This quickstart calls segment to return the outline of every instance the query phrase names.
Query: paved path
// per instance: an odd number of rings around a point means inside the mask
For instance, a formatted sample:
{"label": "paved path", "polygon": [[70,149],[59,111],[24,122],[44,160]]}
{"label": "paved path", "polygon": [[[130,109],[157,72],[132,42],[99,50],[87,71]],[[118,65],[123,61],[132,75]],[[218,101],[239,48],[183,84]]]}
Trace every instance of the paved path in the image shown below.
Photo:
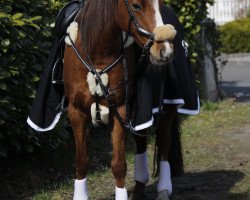
{"label": "paved path", "polygon": [[221,87],[222,89],[228,97],[236,97],[238,100],[243,101],[250,101],[250,59],[246,59],[235,58],[231,59],[230,59],[222,71],[222,78]]}

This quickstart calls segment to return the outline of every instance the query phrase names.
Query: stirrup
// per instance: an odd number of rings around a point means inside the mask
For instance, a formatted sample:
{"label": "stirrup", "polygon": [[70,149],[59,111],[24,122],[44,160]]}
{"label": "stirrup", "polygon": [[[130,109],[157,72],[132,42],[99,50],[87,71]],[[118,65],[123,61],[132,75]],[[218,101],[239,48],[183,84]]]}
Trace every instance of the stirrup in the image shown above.
{"label": "stirrup", "polygon": [[64,81],[57,78],[56,77],[56,76],[59,72],[59,75],[62,71],[63,65],[63,59],[61,58],[59,58],[55,63],[52,69],[51,82],[53,84],[64,84]]}
{"label": "stirrup", "polygon": [[51,79],[51,83],[54,84],[64,84],[63,75],[62,76],[63,72],[63,65],[64,59],[63,61],[64,49],[64,38],[66,37],[62,37],[57,48],[57,59],[54,64],[52,70]]}

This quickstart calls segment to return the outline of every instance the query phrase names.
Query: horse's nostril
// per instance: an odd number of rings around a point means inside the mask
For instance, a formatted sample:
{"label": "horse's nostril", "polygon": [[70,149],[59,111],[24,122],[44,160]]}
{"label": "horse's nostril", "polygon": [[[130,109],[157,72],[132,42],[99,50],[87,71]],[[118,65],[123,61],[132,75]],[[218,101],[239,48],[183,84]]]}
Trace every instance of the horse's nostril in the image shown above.
{"label": "horse's nostril", "polygon": [[160,52],[160,57],[163,58],[165,57],[165,49],[161,49]]}

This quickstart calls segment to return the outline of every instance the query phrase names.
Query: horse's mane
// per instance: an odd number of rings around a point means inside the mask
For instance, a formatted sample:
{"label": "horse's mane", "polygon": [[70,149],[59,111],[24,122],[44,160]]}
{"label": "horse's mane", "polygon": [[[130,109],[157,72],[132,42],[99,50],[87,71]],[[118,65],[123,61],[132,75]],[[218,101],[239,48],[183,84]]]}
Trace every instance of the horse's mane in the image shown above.
{"label": "horse's mane", "polygon": [[116,0],[86,0],[84,4],[85,4],[77,19],[77,20],[80,25],[80,27],[81,37],[84,43],[84,44],[88,50],[92,48],[93,48],[93,46],[97,44],[100,35],[109,31],[112,29],[115,22],[118,1]]}

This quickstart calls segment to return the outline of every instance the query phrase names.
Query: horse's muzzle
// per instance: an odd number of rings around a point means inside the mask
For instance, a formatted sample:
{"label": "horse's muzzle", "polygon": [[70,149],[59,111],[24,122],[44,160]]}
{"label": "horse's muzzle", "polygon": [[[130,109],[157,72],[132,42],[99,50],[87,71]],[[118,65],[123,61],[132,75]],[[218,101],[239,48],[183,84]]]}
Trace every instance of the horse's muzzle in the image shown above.
{"label": "horse's muzzle", "polygon": [[177,33],[175,29],[172,25],[168,24],[167,25],[159,26],[155,28],[153,32],[155,36],[155,41],[154,43],[150,49],[150,59],[153,64],[160,65],[166,64],[171,61],[171,60],[173,56],[173,46],[172,42],[175,37]]}
{"label": "horse's muzzle", "polygon": [[150,49],[150,61],[153,63],[151,64],[159,65],[163,65],[168,63],[172,60],[173,56],[173,44],[167,41],[168,42],[155,42]]}

